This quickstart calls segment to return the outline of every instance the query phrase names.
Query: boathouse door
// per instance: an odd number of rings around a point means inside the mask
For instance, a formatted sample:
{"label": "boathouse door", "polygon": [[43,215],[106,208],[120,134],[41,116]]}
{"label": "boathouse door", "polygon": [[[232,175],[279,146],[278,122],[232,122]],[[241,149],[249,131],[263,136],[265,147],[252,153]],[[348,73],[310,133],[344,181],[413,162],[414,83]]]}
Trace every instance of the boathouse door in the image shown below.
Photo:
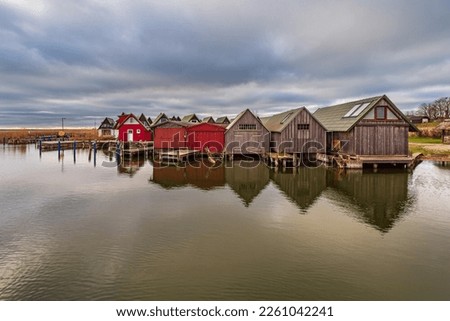
{"label": "boathouse door", "polygon": [[133,130],[131,129],[130,128],[127,132],[128,136],[127,134],[127,141],[132,142],[133,140]]}

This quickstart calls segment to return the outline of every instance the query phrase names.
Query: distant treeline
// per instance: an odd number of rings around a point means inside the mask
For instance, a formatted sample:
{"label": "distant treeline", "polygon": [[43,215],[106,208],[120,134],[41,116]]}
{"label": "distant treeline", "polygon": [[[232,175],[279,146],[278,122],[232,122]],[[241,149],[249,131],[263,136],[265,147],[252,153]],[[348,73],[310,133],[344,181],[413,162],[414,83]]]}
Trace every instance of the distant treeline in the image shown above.
{"label": "distant treeline", "polygon": [[412,114],[420,116],[428,116],[430,119],[430,121],[446,119],[450,119],[450,97],[442,97],[430,103],[424,103],[419,106]]}

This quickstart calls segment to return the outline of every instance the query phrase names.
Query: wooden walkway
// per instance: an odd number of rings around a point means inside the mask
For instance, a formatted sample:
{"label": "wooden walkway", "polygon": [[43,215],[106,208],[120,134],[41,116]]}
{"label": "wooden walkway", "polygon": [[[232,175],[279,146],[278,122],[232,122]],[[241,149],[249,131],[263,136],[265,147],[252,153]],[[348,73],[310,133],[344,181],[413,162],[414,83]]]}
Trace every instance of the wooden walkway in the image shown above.
{"label": "wooden walkway", "polygon": [[82,149],[87,149],[92,147],[93,142],[89,141],[44,141],[40,143],[41,145],[41,150],[44,151],[50,151],[61,150]]}
{"label": "wooden walkway", "polygon": [[284,168],[286,168],[288,163],[293,165],[291,166],[296,167],[300,164],[300,160],[295,154],[283,153],[277,153],[271,152],[266,155],[269,163],[269,165],[276,167],[280,166],[280,165]]}
{"label": "wooden walkway", "polygon": [[155,151],[155,155],[159,161],[166,162],[175,162],[186,161],[189,157],[197,155],[201,153],[200,151],[196,150],[182,149],[178,149],[180,150],[168,150],[164,151],[160,150],[161,151]]}
{"label": "wooden walkway", "polygon": [[420,159],[420,155],[407,156],[401,155],[374,155],[360,156],[340,154],[326,155],[328,154],[318,154],[317,159],[328,164],[333,164],[340,168],[355,169],[361,169],[365,166],[373,166],[373,168],[377,168],[379,164],[380,165],[385,164],[395,166],[399,165],[408,168],[414,167]]}
{"label": "wooden walkway", "polygon": [[153,142],[114,142],[109,144],[109,148],[108,150],[127,158],[131,158],[136,157],[142,155],[148,155],[153,149]]}

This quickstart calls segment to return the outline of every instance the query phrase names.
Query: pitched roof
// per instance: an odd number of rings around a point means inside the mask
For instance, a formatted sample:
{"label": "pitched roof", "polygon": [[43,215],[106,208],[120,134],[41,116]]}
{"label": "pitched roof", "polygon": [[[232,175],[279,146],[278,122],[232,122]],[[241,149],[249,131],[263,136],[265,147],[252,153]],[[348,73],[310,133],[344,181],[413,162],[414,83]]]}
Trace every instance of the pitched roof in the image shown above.
{"label": "pitched roof", "polygon": [[220,123],[222,124],[226,122],[230,123],[230,121],[227,116],[222,116],[224,117],[220,117],[216,119],[216,123]]}
{"label": "pitched roof", "polygon": [[165,113],[160,113],[155,119],[153,123],[154,124],[156,124],[163,118],[169,119]]}
{"label": "pitched roof", "polygon": [[117,129],[118,129],[130,118],[134,118],[137,122],[137,123],[141,125],[147,130],[149,130],[149,128],[142,123],[133,113],[127,114],[122,113],[122,115],[120,115],[118,120],[115,124],[114,128]]}
{"label": "pitched roof", "polygon": [[208,122],[215,123],[214,118],[212,116],[208,116],[208,117],[203,118],[202,122]]}
{"label": "pitched roof", "polygon": [[192,122],[193,120],[197,120],[195,121],[200,122],[200,119],[194,114],[190,114],[185,116],[181,119],[181,121],[186,122]]}
{"label": "pitched roof", "polygon": [[267,117],[260,118],[267,129],[272,132],[282,132],[289,124],[301,111],[305,111],[310,114],[313,119],[315,119],[320,125],[320,122],[310,113],[308,109],[304,107],[294,109]]}
{"label": "pitched roof", "polygon": [[248,109],[246,109],[238,114],[233,120],[230,124],[227,125],[226,129],[228,130],[232,128],[246,112],[248,112],[265,128],[266,128],[264,124],[263,123],[260,118],[253,114],[250,109],[246,108]]}
{"label": "pitched roof", "polygon": [[[356,101],[348,102],[342,104],[336,105],[320,108],[315,111],[314,115],[325,127],[329,131],[340,131],[344,132],[350,130],[359,120],[363,118],[367,111],[371,109],[383,96],[377,96]],[[351,109],[358,105],[367,104],[365,110],[361,111],[358,116],[354,117],[344,117]]]}
{"label": "pitched roof", "polygon": [[103,129],[101,128],[109,129],[113,128],[115,124],[115,123],[114,119],[107,117],[102,121],[98,129]]}
{"label": "pitched roof", "polygon": [[142,112],[141,115],[140,114],[139,119],[145,127],[148,127],[146,128],[150,127],[150,123],[149,123],[147,118]]}
{"label": "pitched roof", "polygon": [[154,122],[151,126],[152,128],[159,127],[163,125],[164,125],[168,126],[173,125],[176,127],[190,127],[196,125],[198,125],[198,123],[187,122],[179,121],[169,120],[165,122],[155,123]]}
{"label": "pitched roof", "polygon": [[403,120],[409,124],[412,130],[417,131],[417,129],[410,121],[395,105],[386,95],[383,95],[359,100],[317,109],[314,113],[313,116],[329,131],[345,132],[351,130],[379,101],[383,99],[387,101],[389,105]]}

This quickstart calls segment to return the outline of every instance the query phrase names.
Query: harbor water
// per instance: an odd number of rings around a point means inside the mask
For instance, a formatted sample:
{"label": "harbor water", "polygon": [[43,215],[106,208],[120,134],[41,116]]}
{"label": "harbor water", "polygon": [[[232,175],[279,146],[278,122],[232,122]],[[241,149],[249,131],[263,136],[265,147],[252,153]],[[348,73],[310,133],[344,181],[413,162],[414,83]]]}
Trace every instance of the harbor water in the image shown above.
{"label": "harbor water", "polygon": [[206,163],[196,163],[191,166],[163,166],[148,159],[124,160],[118,167],[113,156],[98,152],[95,163],[88,150],[65,151],[58,160],[57,151],[39,153],[34,145],[6,146],[0,148],[0,300],[450,300],[450,166],[431,162],[423,162],[413,171],[398,169],[371,171],[341,171],[323,166],[276,172],[262,163],[238,162],[212,168]]}

